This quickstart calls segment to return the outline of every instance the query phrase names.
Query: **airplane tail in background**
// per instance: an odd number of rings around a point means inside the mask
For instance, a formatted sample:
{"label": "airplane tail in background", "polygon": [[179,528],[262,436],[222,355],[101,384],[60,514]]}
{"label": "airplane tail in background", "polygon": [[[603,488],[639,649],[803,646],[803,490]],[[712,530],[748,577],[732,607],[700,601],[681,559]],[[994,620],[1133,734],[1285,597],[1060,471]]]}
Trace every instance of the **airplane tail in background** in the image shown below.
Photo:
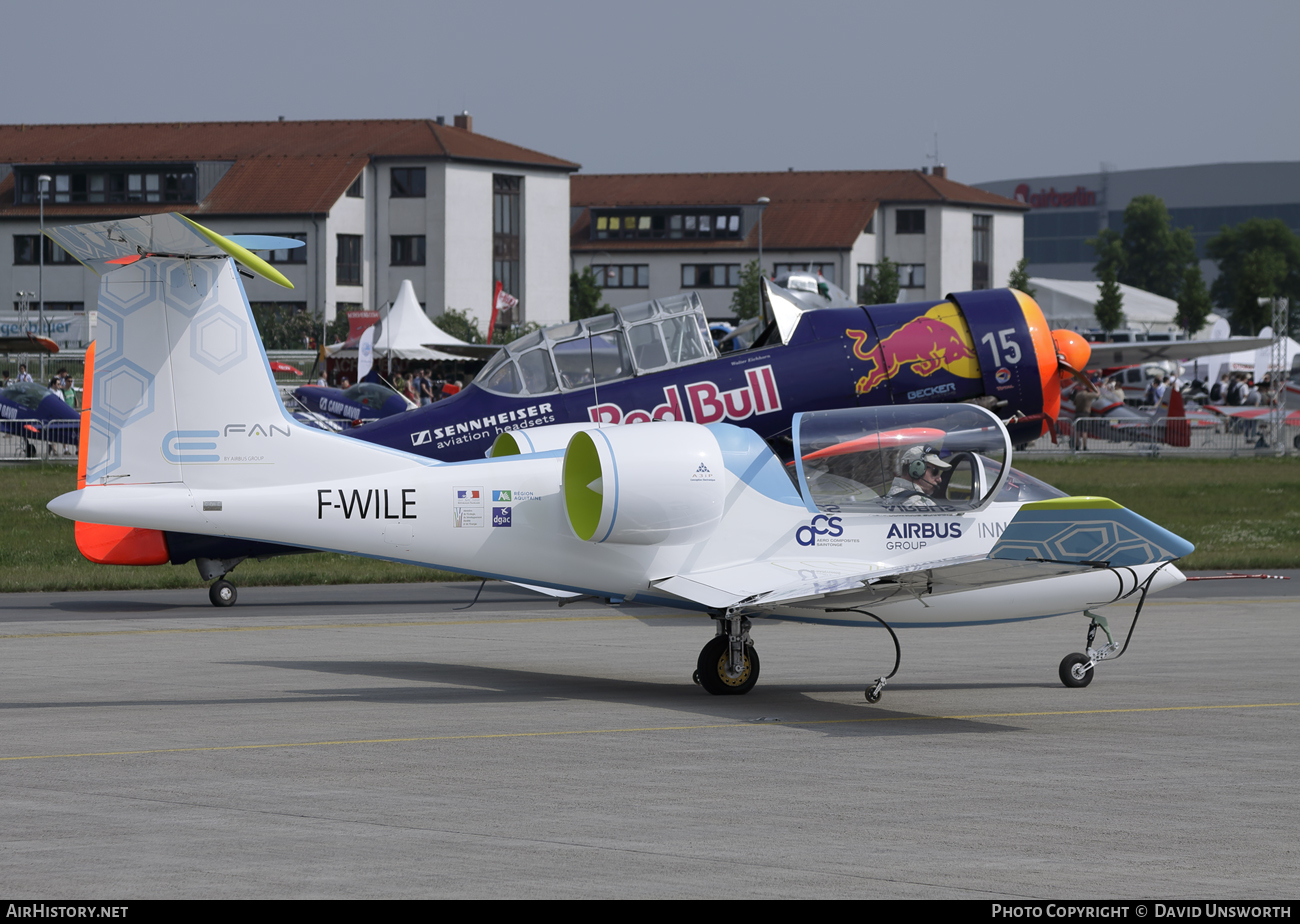
{"label": "airplane tail in background", "polygon": [[99,294],[96,365],[84,453],[86,486],[181,483],[191,488],[262,487],[296,483],[358,466],[374,471],[411,463],[409,456],[299,425],[284,410],[233,258],[210,239],[221,237],[167,213],[143,218],[53,229],[47,232],[78,259],[103,275]]}

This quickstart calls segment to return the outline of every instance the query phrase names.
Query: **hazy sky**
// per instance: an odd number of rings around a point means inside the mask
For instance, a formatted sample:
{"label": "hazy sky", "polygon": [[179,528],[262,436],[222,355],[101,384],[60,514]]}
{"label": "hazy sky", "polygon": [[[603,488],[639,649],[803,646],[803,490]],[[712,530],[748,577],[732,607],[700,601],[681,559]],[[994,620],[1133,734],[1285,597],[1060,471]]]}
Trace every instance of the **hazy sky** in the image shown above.
{"label": "hazy sky", "polygon": [[449,116],[469,108],[477,131],[581,163],[585,173],[907,168],[926,165],[937,129],[940,155],[955,180],[974,182],[1096,170],[1103,159],[1122,169],[1227,161],[1300,160],[1300,119],[1296,119],[1300,3],[1290,2],[912,2],[577,2],[277,2],[0,2],[5,42],[0,58],[0,122],[184,121]]}

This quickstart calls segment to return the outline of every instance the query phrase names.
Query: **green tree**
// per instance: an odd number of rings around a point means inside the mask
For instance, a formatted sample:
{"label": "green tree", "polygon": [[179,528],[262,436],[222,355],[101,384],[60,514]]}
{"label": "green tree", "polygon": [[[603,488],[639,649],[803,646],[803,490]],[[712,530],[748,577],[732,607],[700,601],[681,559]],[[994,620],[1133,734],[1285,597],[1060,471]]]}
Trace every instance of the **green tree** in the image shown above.
{"label": "green tree", "polygon": [[1177,323],[1190,334],[1194,334],[1204,327],[1212,306],[1198,262],[1194,260],[1186,266],[1178,297]]}
{"label": "green tree", "polygon": [[1215,304],[1229,313],[1233,333],[1252,335],[1271,322],[1271,308],[1258,305],[1258,299],[1280,296],[1289,298],[1293,306],[1300,303],[1300,238],[1280,219],[1260,219],[1256,218],[1233,227],[1224,226],[1219,234],[1206,243],[1206,254],[1218,264],[1220,274],[1211,287],[1210,293]]}
{"label": "green tree", "polygon": [[493,338],[493,344],[505,344],[521,338],[541,329],[542,325],[536,322],[527,322],[519,325],[514,325],[506,329],[498,329]]}
{"label": "green tree", "polygon": [[1007,285],[1024,293],[1035,299],[1038,291],[1030,285],[1030,278],[1027,270],[1028,262],[1027,258],[1022,258],[1016,265],[1009,277]]}
{"label": "green tree", "polygon": [[603,302],[603,292],[591,267],[585,267],[581,273],[570,272],[570,306],[569,317],[572,321],[612,312],[613,308],[608,304]]}
{"label": "green tree", "polygon": [[1125,323],[1122,308],[1122,295],[1112,266],[1107,265],[1101,273],[1100,298],[1093,309],[1099,325],[1108,335]]}
{"label": "green tree", "polygon": [[272,350],[300,350],[312,348],[320,339],[320,327],[318,319],[304,309],[288,307],[276,302],[259,302],[251,305],[256,323],[265,348]]}
{"label": "green tree", "polygon": [[1117,274],[1117,281],[1168,298],[1176,298],[1183,284],[1185,267],[1196,260],[1194,240],[1187,229],[1173,229],[1168,211],[1162,199],[1152,194],[1133,198],[1125,209],[1123,230],[1120,240],[1124,255],[1123,267]]}
{"label": "green tree", "polygon": [[467,310],[459,310],[448,307],[442,314],[432,319],[434,324],[444,331],[466,343],[473,344],[481,344],[485,342],[484,336],[480,332],[475,318],[470,316]]}
{"label": "green tree", "polygon": [[342,311],[337,311],[334,320],[327,325],[327,343],[332,344],[346,341],[349,331],[349,324],[346,312]]}
{"label": "green tree", "polygon": [[1126,256],[1120,234],[1114,230],[1108,228],[1101,231],[1098,236],[1087,241],[1096,253],[1098,260],[1093,269],[1097,278],[1101,280],[1108,271],[1117,281],[1124,275],[1126,267]]}
{"label": "green tree", "polygon": [[761,280],[763,275],[757,260],[752,260],[741,269],[739,286],[733,294],[730,307],[738,320],[757,317],[761,310]]}
{"label": "green tree", "polygon": [[859,287],[859,301],[867,305],[890,304],[896,302],[900,288],[900,283],[897,265],[886,257],[882,257],[871,278],[866,285]]}

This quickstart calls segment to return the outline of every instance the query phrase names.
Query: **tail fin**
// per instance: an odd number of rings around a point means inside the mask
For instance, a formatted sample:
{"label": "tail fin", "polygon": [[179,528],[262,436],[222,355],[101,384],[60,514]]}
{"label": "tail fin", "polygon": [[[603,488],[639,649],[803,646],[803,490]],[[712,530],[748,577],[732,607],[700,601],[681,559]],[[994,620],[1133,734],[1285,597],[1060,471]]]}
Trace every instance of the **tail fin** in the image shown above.
{"label": "tail fin", "polygon": [[[75,539],[78,549],[87,560],[99,564],[140,565],[155,565],[167,563],[170,557],[164,533],[154,530],[75,521],[74,530]],[[92,403],[96,344],[92,342],[86,351],[77,476],[77,489],[85,488],[90,427],[90,409]]]}
{"label": "tail fin", "polygon": [[[415,457],[298,425],[282,406],[235,262],[190,225],[165,214],[122,222],[60,227],[50,233],[77,258],[104,272],[99,294],[96,365],[85,453],[85,485],[183,483],[192,489],[277,486],[335,476],[339,471],[378,470],[409,465]],[[131,244],[137,255],[113,256]]]}

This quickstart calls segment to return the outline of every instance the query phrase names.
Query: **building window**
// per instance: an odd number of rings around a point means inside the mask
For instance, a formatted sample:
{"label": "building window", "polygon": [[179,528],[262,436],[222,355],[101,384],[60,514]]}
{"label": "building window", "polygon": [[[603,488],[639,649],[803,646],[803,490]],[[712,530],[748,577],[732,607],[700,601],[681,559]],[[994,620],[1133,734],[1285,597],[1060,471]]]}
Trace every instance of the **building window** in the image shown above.
{"label": "building window", "polygon": [[391,255],[390,264],[396,266],[425,266],[426,254],[426,237],[422,235],[410,235],[408,236],[394,236],[390,237],[391,247]]}
{"label": "building window", "polygon": [[874,234],[875,230],[874,225],[875,215],[874,213],[868,220],[863,232],[865,234]]}
{"label": "building window", "polygon": [[972,249],[972,290],[990,289],[991,238],[992,216],[975,214],[973,218]]}
{"label": "building window", "polygon": [[682,288],[708,288],[737,287],[740,283],[740,264],[682,264]]}
{"label": "building window", "polygon": [[364,189],[363,185],[364,171],[358,175],[348,188],[345,195],[354,198],[364,198]]}
{"label": "building window", "polygon": [[67,265],[78,265],[78,261],[49,238],[41,235],[14,235],[14,265],[39,265],[40,259],[37,248],[40,241],[43,245],[44,264],[48,266]]}
{"label": "building window", "polygon": [[340,285],[361,286],[361,271],[362,235],[337,235],[336,283]]}
{"label": "building window", "polygon": [[38,200],[38,176],[42,173],[51,174],[51,181],[47,189],[47,200],[57,204],[147,202],[195,202],[195,174],[192,165],[180,166],[147,165],[103,170],[71,172],[54,168],[27,168],[17,178],[16,191],[18,204],[36,204]]}
{"label": "building window", "polygon": [[390,197],[395,198],[422,198],[426,197],[425,174],[425,168],[392,168],[390,172],[391,181],[390,186]]}
{"label": "building window", "polygon": [[860,303],[866,304],[870,297],[869,288],[874,280],[875,276],[875,265],[869,264],[857,264],[857,298]]}
{"label": "building window", "polygon": [[[493,175],[493,266],[494,282],[501,282],[503,291],[517,298],[521,298],[520,260],[521,248],[521,198],[522,176]],[[499,325],[507,327],[522,320],[521,304],[504,313],[509,317],[498,316]]]}
{"label": "building window", "polygon": [[835,284],[835,264],[829,263],[786,263],[774,265],[774,276],[779,277],[787,273],[809,273],[815,275],[821,275],[828,283]]}
{"label": "building window", "polygon": [[900,288],[924,288],[926,284],[925,277],[925,264],[897,264]]}
{"label": "building window", "polygon": [[899,209],[895,211],[896,221],[896,234],[924,234],[926,229],[925,214],[925,209]]}
{"label": "building window", "polygon": [[685,214],[666,210],[603,210],[593,210],[592,237],[596,240],[623,239],[739,239],[741,235],[741,212],[737,209],[716,209]]}
{"label": "building window", "polygon": [[605,288],[649,288],[649,278],[648,265],[593,265],[592,269],[596,277],[597,284]]}

